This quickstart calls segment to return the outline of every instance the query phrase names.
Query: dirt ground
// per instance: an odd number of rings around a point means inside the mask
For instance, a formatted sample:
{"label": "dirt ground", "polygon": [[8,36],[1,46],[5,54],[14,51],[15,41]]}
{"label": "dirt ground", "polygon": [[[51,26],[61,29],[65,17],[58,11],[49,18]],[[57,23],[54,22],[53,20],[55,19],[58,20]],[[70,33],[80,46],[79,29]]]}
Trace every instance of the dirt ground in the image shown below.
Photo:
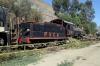
{"label": "dirt ground", "polygon": [[71,62],[69,61],[74,62],[74,65],[72,66],[100,66],[100,43],[97,43],[99,44],[89,46],[89,47],[84,48],[80,49],[76,49],[72,50],[73,49],[66,50],[62,50],[58,52],[52,53],[51,53],[47,55],[41,60],[35,64],[32,63],[27,65],[28,66],[58,66],[56,65],[61,63],[62,62],[67,61]]}

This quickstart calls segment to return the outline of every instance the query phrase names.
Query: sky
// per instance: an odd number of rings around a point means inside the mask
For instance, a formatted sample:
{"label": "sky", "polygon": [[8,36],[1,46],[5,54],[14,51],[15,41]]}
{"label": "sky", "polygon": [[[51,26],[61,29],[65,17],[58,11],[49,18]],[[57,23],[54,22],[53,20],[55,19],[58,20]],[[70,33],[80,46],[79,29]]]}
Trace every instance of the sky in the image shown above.
{"label": "sky", "polygon": [[[99,23],[100,19],[100,0],[92,0],[93,4],[93,7],[95,11],[95,19],[94,17],[93,22],[94,22],[98,25],[96,26],[100,26],[100,21]],[[43,0],[43,1],[48,3],[48,4],[52,5],[52,0]],[[78,0],[81,2],[85,2],[87,0]]]}

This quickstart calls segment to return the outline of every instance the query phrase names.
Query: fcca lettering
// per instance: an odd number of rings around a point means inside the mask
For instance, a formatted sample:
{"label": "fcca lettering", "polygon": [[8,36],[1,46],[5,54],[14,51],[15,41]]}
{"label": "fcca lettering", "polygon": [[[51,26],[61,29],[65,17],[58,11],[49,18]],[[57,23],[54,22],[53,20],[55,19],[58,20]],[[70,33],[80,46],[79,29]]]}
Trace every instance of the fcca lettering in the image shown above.
{"label": "fcca lettering", "polygon": [[44,32],[44,37],[59,37],[59,34],[58,33],[50,32]]}

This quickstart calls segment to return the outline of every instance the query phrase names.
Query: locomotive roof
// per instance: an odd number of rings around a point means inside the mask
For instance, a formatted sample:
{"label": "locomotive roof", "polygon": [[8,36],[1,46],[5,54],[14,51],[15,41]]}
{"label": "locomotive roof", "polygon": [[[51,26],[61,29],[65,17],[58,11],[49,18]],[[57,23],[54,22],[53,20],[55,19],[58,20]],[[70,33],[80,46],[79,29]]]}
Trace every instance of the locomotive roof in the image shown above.
{"label": "locomotive roof", "polygon": [[75,24],[64,20],[64,23],[72,24],[75,25]]}
{"label": "locomotive roof", "polygon": [[50,22],[61,22],[62,24],[62,22],[74,25],[76,24],[63,20],[61,19],[55,19]]}

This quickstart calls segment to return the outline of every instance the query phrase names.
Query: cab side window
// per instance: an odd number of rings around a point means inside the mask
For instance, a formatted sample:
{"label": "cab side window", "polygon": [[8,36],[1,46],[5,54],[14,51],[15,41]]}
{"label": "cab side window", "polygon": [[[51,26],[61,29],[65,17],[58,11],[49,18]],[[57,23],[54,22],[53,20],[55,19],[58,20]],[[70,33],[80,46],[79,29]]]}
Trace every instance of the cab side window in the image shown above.
{"label": "cab side window", "polygon": [[68,28],[70,31],[70,25],[68,23]]}
{"label": "cab side window", "polygon": [[66,25],[66,29],[71,30],[71,26],[72,25],[68,24]]}

